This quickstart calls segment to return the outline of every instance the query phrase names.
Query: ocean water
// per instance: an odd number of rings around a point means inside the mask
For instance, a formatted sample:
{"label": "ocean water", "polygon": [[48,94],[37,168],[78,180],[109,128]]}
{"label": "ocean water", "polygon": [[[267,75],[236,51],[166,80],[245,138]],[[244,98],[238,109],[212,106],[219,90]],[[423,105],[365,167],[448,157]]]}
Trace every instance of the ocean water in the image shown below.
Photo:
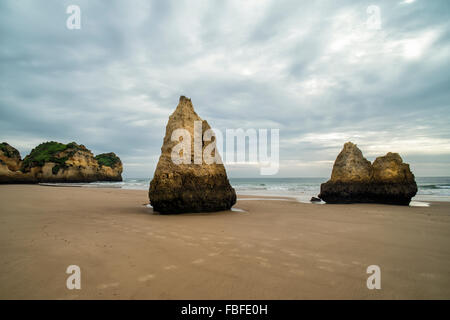
{"label": "ocean water", "polygon": [[[319,194],[320,190],[320,184],[327,181],[329,178],[230,178],[229,181],[239,195],[253,195],[276,196],[282,196],[293,197],[302,202],[309,202],[310,198]],[[416,181],[418,185],[418,194],[412,199],[416,201],[450,201],[450,177],[416,177]],[[83,184],[76,184],[85,187],[100,187],[130,189],[143,190],[148,190],[150,178],[127,178],[122,182],[98,182]]]}

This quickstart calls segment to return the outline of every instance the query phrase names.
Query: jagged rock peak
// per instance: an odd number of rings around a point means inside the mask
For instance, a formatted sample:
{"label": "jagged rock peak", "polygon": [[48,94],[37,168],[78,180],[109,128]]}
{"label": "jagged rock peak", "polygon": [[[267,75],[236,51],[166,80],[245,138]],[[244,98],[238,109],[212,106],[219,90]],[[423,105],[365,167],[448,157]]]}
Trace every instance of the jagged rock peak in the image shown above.
{"label": "jagged rock peak", "polygon": [[173,114],[180,113],[180,114],[191,113],[195,113],[193,105],[191,99],[184,96],[180,96],[179,101],[179,103]]}

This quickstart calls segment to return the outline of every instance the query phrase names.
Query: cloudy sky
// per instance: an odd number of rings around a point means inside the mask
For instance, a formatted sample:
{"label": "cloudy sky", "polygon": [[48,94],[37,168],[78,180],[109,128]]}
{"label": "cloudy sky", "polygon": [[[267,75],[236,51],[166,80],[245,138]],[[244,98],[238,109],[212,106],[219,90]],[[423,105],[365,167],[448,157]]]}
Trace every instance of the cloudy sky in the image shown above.
{"label": "cloudy sky", "polygon": [[[198,114],[217,129],[279,128],[280,132],[280,177],[325,177],[330,175],[332,164],[344,142],[350,140],[358,144],[369,161],[389,151],[399,152],[417,176],[450,175],[450,2],[433,0],[346,1],[254,0],[151,1],[7,0],[0,3],[0,139],[18,148],[23,156],[41,142],[51,140],[83,143],[95,153],[115,151],[124,161],[124,177],[151,177],[158,159],[168,117],[176,106],[180,95],[190,96]],[[66,27],[66,7],[72,4],[81,7],[81,30],[71,30]],[[258,176],[257,167],[249,165],[226,165],[231,177]],[[373,5],[379,9],[379,29],[376,20]]]}

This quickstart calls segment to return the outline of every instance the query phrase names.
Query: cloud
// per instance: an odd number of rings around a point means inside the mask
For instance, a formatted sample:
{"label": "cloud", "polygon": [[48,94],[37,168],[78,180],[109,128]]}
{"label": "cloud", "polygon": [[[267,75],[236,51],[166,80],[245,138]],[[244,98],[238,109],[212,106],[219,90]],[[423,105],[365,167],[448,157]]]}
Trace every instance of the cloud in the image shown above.
{"label": "cloud", "polygon": [[[0,3],[0,138],[14,145],[24,154],[40,141],[53,140],[84,143],[96,153],[114,151],[120,155],[124,163],[125,177],[151,177],[159,155],[167,120],[182,94],[191,97],[198,114],[217,129],[280,128],[280,176],[328,176],[334,159],[345,141],[351,140],[359,144],[370,157],[389,151],[397,151],[410,162],[417,175],[450,175],[450,149],[449,77],[450,39],[448,18],[445,13],[446,1],[416,1],[407,5],[385,1],[376,1],[380,10],[381,30],[367,28],[369,2],[337,1],[322,2],[274,1],[132,1],[77,1],[82,13],[80,30],[67,30],[65,8],[74,1],[6,1]],[[257,168],[228,166],[231,176],[257,175]]]}

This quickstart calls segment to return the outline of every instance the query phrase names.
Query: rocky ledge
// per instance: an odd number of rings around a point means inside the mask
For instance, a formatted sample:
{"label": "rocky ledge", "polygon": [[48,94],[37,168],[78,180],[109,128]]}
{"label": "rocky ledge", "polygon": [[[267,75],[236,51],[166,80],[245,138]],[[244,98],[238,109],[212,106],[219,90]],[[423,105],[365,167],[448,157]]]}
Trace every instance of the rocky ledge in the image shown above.
{"label": "rocky ledge", "polygon": [[331,179],[321,185],[321,191],[318,197],[328,203],[380,203],[404,205],[409,205],[411,199],[417,192],[417,187],[413,173],[411,172],[408,164],[404,163],[399,154],[390,152],[384,156],[378,158],[371,164],[363,155],[360,149],[353,143],[347,142],[335,161],[332,172]]}
{"label": "rocky ledge", "polygon": [[[149,188],[149,198],[154,210],[163,214],[191,212],[210,212],[230,209],[236,202],[236,193],[229,183],[224,165],[219,163],[206,164],[203,158],[200,163],[195,164],[194,157],[194,121],[202,121],[201,133],[202,137],[206,130],[210,129],[209,124],[201,119],[195,112],[191,100],[181,95],[177,108],[169,118],[158,164]],[[172,133],[177,129],[184,129],[188,131],[191,137],[190,163],[175,164],[171,157],[172,150],[180,141],[172,141]],[[211,143],[202,142],[202,155]],[[214,157],[216,156],[214,148]]]}
{"label": "rocky ledge", "polygon": [[19,151],[5,142],[0,143],[0,183],[36,183],[37,179],[29,173],[24,173],[20,171],[22,164],[22,160]]}
{"label": "rocky ledge", "polygon": [[82,182],[105,181],[122,181],[121,175],[123,168],[120,158],[113,153],[100,154],[95,157],[90,150],[83,145],[79,145],[74,142],[67,144],[52,141],[40,144],[35,148],[22,160],[19,151],[4,142],[0,146],[0,183],[27,183],[50,182]]}

